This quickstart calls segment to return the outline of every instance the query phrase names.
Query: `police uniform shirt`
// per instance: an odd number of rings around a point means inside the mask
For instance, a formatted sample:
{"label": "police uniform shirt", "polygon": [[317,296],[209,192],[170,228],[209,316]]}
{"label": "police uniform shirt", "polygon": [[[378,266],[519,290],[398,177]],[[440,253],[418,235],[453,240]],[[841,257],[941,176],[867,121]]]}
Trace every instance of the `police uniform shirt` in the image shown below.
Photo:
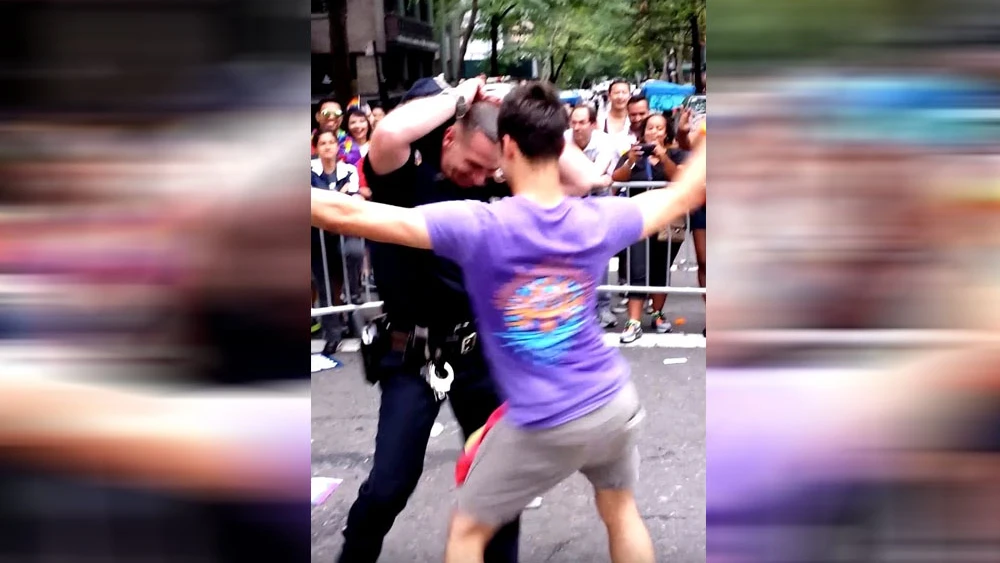
{"label": "police uniform shirt", "polygon": [[[451,261],[436,256],[430,251],[371,242],[371,261],[378,284],[378,293],[384,304],[384,310],[397,325],[412,325],[436,327],[453,326],[473,319],[460,268]],[[407,208],[444,201],[461,200],[489,201],[511,195],[508,185],[488,180],[486,186],[470,188],[459,187],[441,173],[441,157],[444,132],[454,121],[450,121],[412,144],[409,159],[401,168],[384,175],[377,175],[366,158],[362,170],[372,191],[372,201]]]}

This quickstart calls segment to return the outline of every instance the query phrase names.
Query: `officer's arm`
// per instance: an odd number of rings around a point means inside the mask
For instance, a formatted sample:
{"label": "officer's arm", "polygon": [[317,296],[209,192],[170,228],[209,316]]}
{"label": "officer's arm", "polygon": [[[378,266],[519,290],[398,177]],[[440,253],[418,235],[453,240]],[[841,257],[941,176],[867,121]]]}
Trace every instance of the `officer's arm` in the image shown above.
{"label": "officer's arm", "polygon": [[649,237],[665,229],[674,221],[705,203],[706,193],[706,143],[702,142],[699,147],[685,162],[679,178],[667,188],[650,190],[631,198],[639,208],[643,217],[643,238]]}
{"label": "officer's arm", "polygon": [[[402,167],[410,159],[410,145],[442,125],[454,116],[456,111],[456,98],[448,95],[438,95],[407,102],[387,114],[372,133],[369,152],[367,157],[375,173],[381,175],[390,173]],[[472,79],[455,88],[456,94],[463,96],[469,104],[476,99],[480,85],[484,82],[480,79]]]}
{"label": "officer's arm", "polygon": [[350,236],[355,236],[375,241],[400,245],[423,249],[432,249],[431,241],[424,215],[416,210],[369,202],[359,198],[324,190],[312,189],[311,206],[312,226],[328,231]]}

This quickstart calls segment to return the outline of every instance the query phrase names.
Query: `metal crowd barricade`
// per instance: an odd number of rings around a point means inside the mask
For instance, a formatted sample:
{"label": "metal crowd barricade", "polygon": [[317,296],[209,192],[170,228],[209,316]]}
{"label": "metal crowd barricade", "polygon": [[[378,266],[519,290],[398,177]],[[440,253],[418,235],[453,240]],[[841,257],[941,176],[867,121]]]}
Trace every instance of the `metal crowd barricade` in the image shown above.
{"label": "metal crowd barricade", "polygon": [[[333,293],[335,288],[331,277],[329,256],[330,252],[326,244],[326,236],[320,236],[320,250],[323,268],[321,280],[317,280],[325,290],[325,294],[320,290],[319,307],[311,307],[311,317],[316,318],[324,316],[363,310],[379,309],[382,305],[382,301],[375,301],[371,291],[372,287],[366,278],[365,270],[370,271],[369,261],[367,255],[367,248],[364,249],[365,256],[362,263],[360,275],[361,279],[360,288],[364,302],[360,304],[353,304],[355,295],[352,291],[350,280],[355,273],[350,271],[347,261],[348,236],[339,235],[342,281],[342,287],[345,304],[339,305],[333,305],[339,296]],[[320,272],[313,272],[314,276]],[[362,238],[361,244],[365,244]]]}
{"label": "metal crowd barricade", "polygon": [[[311,308],[311,314],[313,318],[356,311],[376,310],[382,307],[382,301],[376,299],[371,290],[371,286],[362,279],[362,304],[353,304],[352,286],[348,281],[353,273],[349,271],[346,248],[348,242],[347,237],[340,236],[341,260],[340,268],[343,276],[343,292],[345,304],[335,305],[334,285],[332,278],[329,257],[331,250],[327,248],[325,236],[320,236],[320,250],[323,264],[322,279],[316,280],[326,292],[320,291],[320,306]],[[597,291],[608,293],[679,294],[706,295],[705,288],[672,285],[672,262],[668,259],[673,253],[673,247],[676,243],[668,236],[667,241],[667,263],[650,265],[651,238],[645,239],[645,274],[647,285],[640,286],[632,285],[627,281],[631,273],[631,246],[625,250],[625,280],[619,279],[616,285],[606,284],[598,286]],[[623,190],[626,197],[633,188],[662,188],[668,186],[668,182],[616,182],[611,185],[609,194],[605,197],[621,197],[613,193]],[[653,286],[648,284],[651,267],[661,267],[665,269],[666,286]],[[690,216],[685,218],[685,232],[690,233]],[[314,276],[321,272],[313,272]]]}
{"label": "metal crowd barricade", "polygon": [[[673,253],[673,244],[683,245],[683,241],[675,244],[671,237],[667,237],[667,262],[663,265],[666,273],[666,284],[662,286],[653,286],[648,283],[650,278],[651,268],[660,266],[650,264],[650,254],[653,237],[645,239],[645,276],[648,284],[644,286],[631,285],[630,281],[624,284],[620,278],[618,285],[601,285],[596,289],[601,292],[622,293],[665,294],[683,294],[706,295],[706,288],[672,285],[672,270],[673,262],[669,258]],[[642,181],[638,182],[613,182],[610,187],[611,193],[606,197],[631,197],[631,189],[638,188],[642,189],[649,188],[655,189],[668,187],[670,182],[658,181]],[[626,263],[624,272],[627,281],[631,275],[632,257],[632,245],[625,250]],[[685,217],[685,233],[691,234],[690,215]]]}

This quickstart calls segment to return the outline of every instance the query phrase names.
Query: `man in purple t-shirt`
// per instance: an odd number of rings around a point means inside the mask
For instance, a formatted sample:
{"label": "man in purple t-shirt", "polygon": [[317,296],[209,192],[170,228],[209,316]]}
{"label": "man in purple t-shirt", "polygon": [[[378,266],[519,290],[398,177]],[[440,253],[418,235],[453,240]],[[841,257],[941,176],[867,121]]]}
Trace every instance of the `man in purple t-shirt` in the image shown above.
{"label": "man in purple t-shirt", "polygon": [[597,289],[608,260],[622,249],[657,232],[705,201],[705,150],[703,145],[689,160],[683,175],[668,189],[652,190],[634,198],[570,198],[560,184],[558,160],[568,119],[555,90],[540,83],[528,83],[508,95],[500,109],[498,128],[502,150],[502,167],[514,196],[497,202],[450,201],[406,209],[371,203],[326,191],[312,191],[312,224],[330,231],[433,251],[461,266],[478,323],[478,330],[492,373],[508,405],[507,415],[486,436],[459,494],[458,507],[452,521],[446,557],[448,563],[482,561],[484,547],[496,529],[515,518],[528,502],[580,470],[595,486],[597,507],[608,529],[612,561],[653,562],[653,546],[638,511],[632,490],[637,478],[638,458],[635,434],[643,413],[629,374],[629,366],[615,349],[605,346],[601,329],[592,321]]}

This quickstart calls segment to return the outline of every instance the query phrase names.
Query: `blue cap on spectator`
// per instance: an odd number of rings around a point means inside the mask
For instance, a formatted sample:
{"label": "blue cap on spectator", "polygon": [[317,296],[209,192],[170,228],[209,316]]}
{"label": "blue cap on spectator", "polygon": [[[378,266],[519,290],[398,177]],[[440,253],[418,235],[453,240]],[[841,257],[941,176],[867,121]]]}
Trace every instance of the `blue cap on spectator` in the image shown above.
{"label": "blue cap on spectator", "polygon": [[443,91],[444,87],[434,78],[419,78],[401,99],[401,103],[405,103],[414,99],[437,95]]}

